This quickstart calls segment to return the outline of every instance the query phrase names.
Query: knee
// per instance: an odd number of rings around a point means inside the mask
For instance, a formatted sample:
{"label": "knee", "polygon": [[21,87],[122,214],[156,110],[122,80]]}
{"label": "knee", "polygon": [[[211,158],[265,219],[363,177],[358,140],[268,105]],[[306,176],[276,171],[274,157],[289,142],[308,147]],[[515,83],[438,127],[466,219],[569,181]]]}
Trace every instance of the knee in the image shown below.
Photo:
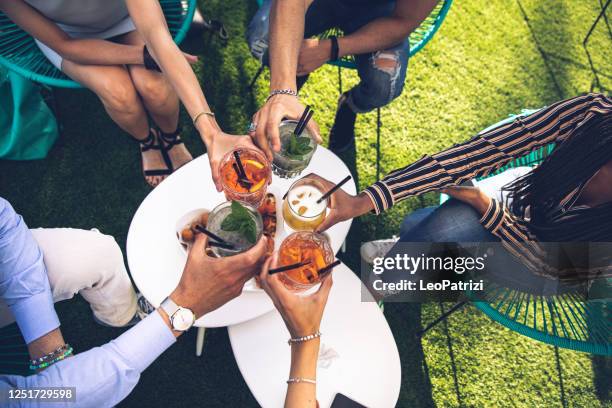
{"label": "knee", "polygon": [[363,92],[362,101],[357,101],[357,108],[361,110],[367,111],[385,106],[401,95],[404,87],[405,71],[405,62],[401,60],[402,54],[400,51],[390,50],[376,52],[370,57],[367,73],[362,79],[361,87]]}
{"label": "knee", "polygon": [[172,88],[163,75],[155,74],[147,72],[145,78],[140,78],[137,84],[138,92],[149,108],[158,109],[162,109],[172,103],[178,104],[178,99]]}
{"label": "knee", "polygon": [[93,261],[95,258],[95,276],[91,277],[92,283],[88,286],[95,286],[105,281],[111,280],[117,272],[124,270],[124,265],[123,254],[118,244],[112,236],[103,234],[97,231],[92,231],[89,237],[89,253]]}
{"label": "knee", "polygon": [[371,58],[370,62],[374,71],[378,74],[375,81],[378,86],[374,87],[374,98],[381,104],[387,104],[399,96],[402,92],[404,84],[404,79],[402,73],[404,69],[404,63],[401,59],[402,55],[401,51],[397,50],[377,51]]}
{"label": "knee", "polygon": [[135,88],[129,77],[121,78],[105,78],[102,86],[102,90],[99,95],[106,107],[114,111],[118,111],[126,114],[135,113],[139,102]]}

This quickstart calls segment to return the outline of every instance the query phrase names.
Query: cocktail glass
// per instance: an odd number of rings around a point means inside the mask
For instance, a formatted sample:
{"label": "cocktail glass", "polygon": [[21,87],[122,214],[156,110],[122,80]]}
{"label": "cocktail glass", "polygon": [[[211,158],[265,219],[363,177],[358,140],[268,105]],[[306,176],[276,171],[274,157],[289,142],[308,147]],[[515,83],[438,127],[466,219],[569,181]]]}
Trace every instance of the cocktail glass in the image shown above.
{"label": "cocktail glass", "polygon": [[279,152],[274,151],[272,167],[274,174],[282,178],[293,178],[299,175],[308,165],[317,147],[317,143],[315,142],[311,133],[305,128],[299,138],[305,138],[308,143],[303,149],[307,151],[302,154],[297,154],[292,151],[292,147],[296,146],[295,142],[296,138],[293,134],[298,122],[294,120],[283,120],[279,126],[281,149]]}
{"label": "cocktail glass", "polygon": [[[221,204],[214,208],[208,217],[207,230],[216,235],[233,248],[229,248],[224,245],[218,246],[210,245],[211,242],[217,242],[213,239],[209,238],[209,247],[216,256],[223,257],[235,255],[246,251],[253,247],[261,237],[263,233],[263,223],[262,218],[256,208],[245,203],[228,201]],[[242,206],[255,226],[253,232],[250,237],[244,230],[224,227],[224,221],[234,212],[236,206]]]}
{"label": "cocktail glass", "polygon": [[279,272],[279,279],[284,283],[286,287],[294,291],[299,292],[307,290],[319,284],[323,276],[329,272],[321,274],[318,271],[334,261],[334,253],[326,237],[320,234],[312,232],[300,231],[288,236],[282,243],[279,249],[278,267],[310,261],[307,265],[284,272]]}
{"label": "cocktail glass", "polygon": [[303,178],[293,183],[289,189],[283,203],[283,217],[286,224],[289,228],[295,231],[314,231],[325,219],[328,203],[328,199],[326,198],[318,202],[325,192],[324,186],[319,182],[315,180],[307,178]]}
{"label": "cocktail glass", "polygon": [[[259,150],[241,147],[226,154],[222,160],[220,166],[220,175],[222,187],[227,200],[234,200],[244,202],[257,208],[262,202],[265,196],[268,186],[271,181],[271,170],[269,161]],[[239,155],[241,164],[245,174],[241,178],[241,170],[235,155],[235,151]]]}

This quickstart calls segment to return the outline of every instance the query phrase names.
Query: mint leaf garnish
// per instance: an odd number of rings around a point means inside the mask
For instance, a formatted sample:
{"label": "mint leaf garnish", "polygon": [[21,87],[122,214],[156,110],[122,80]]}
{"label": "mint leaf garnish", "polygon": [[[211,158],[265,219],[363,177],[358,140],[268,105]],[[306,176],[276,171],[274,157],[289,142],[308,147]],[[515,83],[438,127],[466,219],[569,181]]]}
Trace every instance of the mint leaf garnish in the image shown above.
{"label": "mint leaf garnish", "polygon": [[294,159],[300,160],[305,155],[311,152],[313,149],[310,145],[310,138],[302,136],[297,136],[293,133],[289,138],[289,142],[287,145],[286,152],[288,157]]}
{"label": "mint leaf garnish", "polygon": [[237,201],[232,201],[231,206],[231,212],[223,221],[220,228],[225,231],[235,231],[246,238],[245,239],[251,243],[255,243],[257,238],[257,230],[255,221],[247,209]]}

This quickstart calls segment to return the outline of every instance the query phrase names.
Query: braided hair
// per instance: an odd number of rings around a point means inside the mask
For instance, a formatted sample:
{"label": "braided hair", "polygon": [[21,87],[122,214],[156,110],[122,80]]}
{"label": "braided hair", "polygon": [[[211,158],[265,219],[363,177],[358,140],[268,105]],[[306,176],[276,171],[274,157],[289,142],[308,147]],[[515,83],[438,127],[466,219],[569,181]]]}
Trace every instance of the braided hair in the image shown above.
{"label": "braided hair", "polygon": [[527,218],[530,229],[541,241],[556,242],[580,241],[603,242],[612,242],[612,202],[585,210],[589,217],[583,216],[579,212],[560,221],[551,218],[551,212],[560,201],[579,185],[587,181],[603,166],[612,159],[612,114],[597,114],[575,129],[573,135],[558,145],[548,157],[538,167],[504,187],[503,190],[508,192],[508,199],[512,201],[509,208],[515,215]]}

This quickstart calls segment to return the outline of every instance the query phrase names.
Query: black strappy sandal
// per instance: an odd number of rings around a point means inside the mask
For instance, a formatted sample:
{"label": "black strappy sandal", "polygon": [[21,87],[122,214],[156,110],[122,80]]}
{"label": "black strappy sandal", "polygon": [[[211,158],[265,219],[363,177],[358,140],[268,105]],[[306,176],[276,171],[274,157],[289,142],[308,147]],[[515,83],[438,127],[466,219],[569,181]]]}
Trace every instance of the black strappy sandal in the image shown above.
{"label": "black strappy sandal", "polygon": [[[158,126],[157,131],[161,140],[161,148],[162,154],[167,164],[169,161],[171,166],[172,164],[168,152],[175,146],[185,143],[180,139],[181,128],[180,124],[175,131],[171,133],[164,133]],[[171,169],[176,170],[172,166]]]}
{"label": "black strappy sandal", "polygon": [[[160,150],[166,169],[162,169],[144,170],[144,163],[143,166],[143,174],[145,177],[150,176],[167,176],[171,174],[174,170],[172,163],[165,147],[160,143],[156,140],[156,136],[153,132],[153,129],[150,129],[148,136],[144,140],[140,140],[133,137],[133,139],[140,143],[140,147],[141,153],[151,150]],[[162,137],[162,132],[158,130],[158,134]]]}

